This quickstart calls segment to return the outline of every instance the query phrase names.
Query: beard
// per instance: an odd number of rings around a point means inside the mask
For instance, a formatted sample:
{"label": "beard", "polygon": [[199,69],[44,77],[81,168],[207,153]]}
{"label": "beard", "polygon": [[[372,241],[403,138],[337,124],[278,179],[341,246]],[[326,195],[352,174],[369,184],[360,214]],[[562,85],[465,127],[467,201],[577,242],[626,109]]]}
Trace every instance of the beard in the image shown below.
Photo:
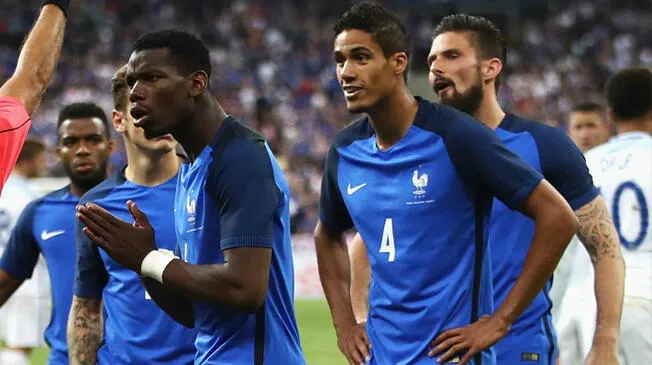
{"label": "beard", "polygon": [[450,97],[442,97],[439,103],[450,106],[467,114],[473,116],[478,110],[481,104],[483,95],[483,86],[481,81],[474,84],[464,93],[459,93],[455,88],[453,91],[453,95]]}
{"label": "beard", "polygon": [[108,160],[107,160],[99,164],[99,169],[91,171],[87,173],[79,173],[73,170],[72,166],[64,164],[64,168],[66,175],[70,178],[71,182],[77,186],[85,192],[91,189],[97,185],[104,180],[105,180],[108,163]]}

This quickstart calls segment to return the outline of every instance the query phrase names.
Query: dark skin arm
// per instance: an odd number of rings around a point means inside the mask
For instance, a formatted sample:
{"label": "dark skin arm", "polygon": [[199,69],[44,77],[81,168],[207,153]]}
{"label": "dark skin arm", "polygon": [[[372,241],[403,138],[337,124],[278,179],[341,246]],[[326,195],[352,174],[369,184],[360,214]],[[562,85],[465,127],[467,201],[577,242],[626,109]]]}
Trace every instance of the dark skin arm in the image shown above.
{"label": "dark skin arm", "polygon": [[5,271],[0,269],[0,307],[2,307],[5,303],[13,294],[20,286],[24,281],[16,279],[11,276]]}
{"label": "dark skin arm", "polygon": [[194,328],[194,316],[190,300],[189,299],[167,289],[160,283],[154,279],[142,276],[140,278],[141,282],[154,302],[173,319],[177,322],[188,328]]}
{"label": "dark skin arm", "polygon": [[38,18],[25,41],[19,56],[16,71],[0,89],[0,96],[11,96],[19,99],[30,115],[35,111],[52,76],[59,56],[63,40],[66,19],[62,10],[57,5],[46,5],[42,9]]}
{"label": "dark skin arm", "polygon": [[434,348],[429,352],[430,356],[442,355],[436,360],[441,363],[450,359],[460,353],[465,353],[459,365],[468,364],[474,355],[493,345],[506,335],[511,325],[530,304],[539,291],[543,289],[567,247],[573,235],[578,229],[579,223],[577,218],[566,201],[547,181],[543,180],[533,191],[525,201],[521,211],[535,221],[535,232],[522,271],[508,295],[493,316],[486,316],[468,326],[445,331],[437,336],[431,344]]}
{"label": "dark skin arm", "polygon": [[[164,286],[182,295],[233,307],[238,310],[253,313],[262,305],[266,297],[271,259],[271,248],[260,248],[241,247],[224,250],[225,264],[194,265],[178,260],[170,261],[163,274]],[[103,249],[115,260],[126,268],[139,273],[143,259],[149,252],[155,249],[154,232],[146,217],[133,202],[129,201],[127,206],[135,220],[134,224],[124,222],[97,205],[89,203],[85,206],[78,206],[77,217],[84,226],[83,231],[93,242]]]}
{"label": "dark skin arm", "polygon": [[369,357],[370,342],[368,338],[364,324],[357,324],[351,302],[350,293],[351,275],[348,249],[342,233],[332,233],[319,221],[314,234],[320,280],[329,305],[338,340],[338,346],[351,365],[363,364]]}

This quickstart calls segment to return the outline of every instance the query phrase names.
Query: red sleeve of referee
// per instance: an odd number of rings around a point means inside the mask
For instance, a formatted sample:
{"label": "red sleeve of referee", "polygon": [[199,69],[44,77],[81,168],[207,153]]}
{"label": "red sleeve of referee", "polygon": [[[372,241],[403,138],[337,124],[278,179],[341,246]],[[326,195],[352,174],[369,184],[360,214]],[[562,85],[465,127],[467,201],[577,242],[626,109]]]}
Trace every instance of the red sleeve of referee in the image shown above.
{"label": "red sleeve of referee", "polygon": [[23,145],[31,125],[31,119],[23,105],[18,99],[11,97],[0,97],[0,194],[7,179],[15,164]]}

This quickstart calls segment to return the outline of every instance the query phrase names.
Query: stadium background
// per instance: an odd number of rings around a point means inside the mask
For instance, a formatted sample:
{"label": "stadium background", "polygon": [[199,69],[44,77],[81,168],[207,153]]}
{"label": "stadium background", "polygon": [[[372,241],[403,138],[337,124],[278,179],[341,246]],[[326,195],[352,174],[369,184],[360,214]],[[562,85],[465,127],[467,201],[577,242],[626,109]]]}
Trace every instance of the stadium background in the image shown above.
{"label": "stadium background", "polygon": [[[228,113],[242,118],[265,135],[283,165],[292,190],[292,219],[294,235],[297,309],[303,344],[309,364],[337,364],[345,363],[338,350],[328,311],[318,279],[311,233],[316,221],[322,162],[334,133],[356,117],[347,112],[335,77],[330,25],[354,1],[328,0],[203,1],[199,0],[81,0],[78,8],[71,11],[61,58],[57,71],[33,120],[33,134],[53,148],[56,143],[56,120],[59,109],[69,102],[92,100],[102,106],[107,113],[111,112],[110,81],[113,71],[126,62],[132,44],[139,35],[151,29],[173,27],[194,31],[210,46],[213,63],[211,89]],[[609,74],[628,65],[652,66],[652,16],[649,0],[544,1],[540,0],[387,0],[380,2],[398,11],[406,22],[413,44],[409,85],[415,94],[430,99],[435,98],[427,84],[426,58],[434,24],[446,14],[462,11],[487,17],[501,27],[508,42],[508,56],[499,98],[508,111],[562,128],[571,105],[585,101],[603,101],[600,93]],[[32,24],[40,4],[40,0],[0,0],[0,82],[4,82],[14,70],[19,46]],[[66,184],[62,168],[52,153],[47,176],[34,182],[43,193]],[[122,168],[125,162],[124,148],[116,135],[119,147],[111,159],[112,171]],[[33,364],[44,365],[46,349],[36,353]]]}

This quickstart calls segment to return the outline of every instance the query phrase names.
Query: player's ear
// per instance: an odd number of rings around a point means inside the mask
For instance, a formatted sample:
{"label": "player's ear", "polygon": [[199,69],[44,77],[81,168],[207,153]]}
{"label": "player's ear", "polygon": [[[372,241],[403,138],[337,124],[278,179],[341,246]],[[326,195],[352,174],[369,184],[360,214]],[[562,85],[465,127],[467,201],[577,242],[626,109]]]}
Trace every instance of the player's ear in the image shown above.
{"label": "player's ear", "polygon": [[612,123],[615,123],[616,120],[615,115],[612,108],[609,107],[607,111],[608,113],[609,118]]}
{"label": "player's ear", "polygon": [[502,61],[498,58],[493,58],[482,61],[482,75],[483,81],[490,80],[495,80],[501,72],[503,67]]}
{"label": "player's ear", "polygon": [[112,113],[112,121],[114,129],[119,133],[124,133],[126,128],[124,124],[125,120],[125,116],[124,112],[119,111],[113,108]]}
{"label": "player's ear", "polygon": [[202,94],[208,88],[209,78],[206,72],[201,70],[194,73],[190,76],[190,80],[189,97],[196,97]]}
{"label": "player's ear", "polygon": [[409,61],[408,57],[406,52],[397,52],[392,55],[389,60],[391,64],[395,74],[401,75],[407,70]]}

